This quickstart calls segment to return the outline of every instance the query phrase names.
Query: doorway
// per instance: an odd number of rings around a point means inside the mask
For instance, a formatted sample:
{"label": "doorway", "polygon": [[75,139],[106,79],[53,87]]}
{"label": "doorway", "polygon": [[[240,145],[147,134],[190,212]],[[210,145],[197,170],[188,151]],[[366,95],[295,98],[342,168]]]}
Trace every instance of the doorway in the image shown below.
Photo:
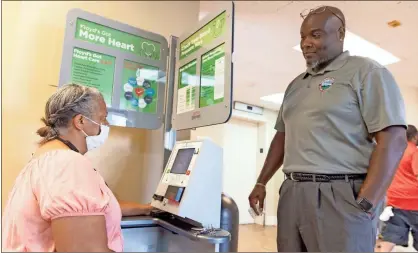
{"label": "doorway", "polygon": [[249,206],[248,201],[248,196],[253,188],[257,175],[258,128],[258,123],[232,118],[229,122],[225,124],[224,135],[224,158],[223,191],[234,199],[239,209],[239,216],[240,224],[245,224],[254,223],[254,220],[251,216],[248,211]]}

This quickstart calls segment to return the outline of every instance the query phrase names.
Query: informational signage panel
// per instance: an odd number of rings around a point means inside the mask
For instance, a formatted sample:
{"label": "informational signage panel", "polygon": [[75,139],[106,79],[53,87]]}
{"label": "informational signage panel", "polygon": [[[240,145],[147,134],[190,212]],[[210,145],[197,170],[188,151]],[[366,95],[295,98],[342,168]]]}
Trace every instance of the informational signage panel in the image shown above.
{"label": "informational signage panel", "polygon": [[232,56],[233,52],[234,10],[234,6],[233,2],[223,2],[218,12],[208,15],[189,31],[182,35],[179,39],[179,47],[177,51],[176,64],[176,73],[174,95],[174,101],[172,122],[173,128],[177,130],[188,129],[211,125],[224,123],[228,121],[232,112],[232,97],[233,69]]}
{"label": "informational signage panel", "polygon": [[115,70],[115,57],[75,47],[73,51],[71,66],[71,80],[76,83],[82,84],[86,86],[97,88],[102,94],[104,98],[107,105],[111,106],[112,97],[113,89],[113,82]]}
{"label": "informational signage panel", "polygon": [[164,120],[164,112],[166,81],[166,68],[168,52],[168,42],[163,36],[146,31],[77,9],[68,12],[59,86],[69,83],[74,83],[96,88],[103,94],[109,113],[108,121],[112,125],[137,128],[156,129],[160,128]]}

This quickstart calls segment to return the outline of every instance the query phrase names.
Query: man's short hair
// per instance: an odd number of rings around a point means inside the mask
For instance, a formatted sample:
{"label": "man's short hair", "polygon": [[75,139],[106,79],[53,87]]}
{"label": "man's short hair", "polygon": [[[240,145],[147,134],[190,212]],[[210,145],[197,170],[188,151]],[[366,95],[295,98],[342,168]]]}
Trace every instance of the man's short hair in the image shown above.
{"label": "man's short hair", "polygon": [[407,140],[409,141],[411,140],[418,135],[418,132],[417,128],[413,125],[408,125],[407,132]]}

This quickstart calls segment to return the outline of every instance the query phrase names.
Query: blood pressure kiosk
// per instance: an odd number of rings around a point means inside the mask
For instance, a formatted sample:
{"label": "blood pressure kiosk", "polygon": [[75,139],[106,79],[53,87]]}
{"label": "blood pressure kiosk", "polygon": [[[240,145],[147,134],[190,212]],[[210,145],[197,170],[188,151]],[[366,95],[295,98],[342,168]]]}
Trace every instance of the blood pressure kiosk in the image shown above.
{"label": "blood pressure kiosk", "polygon": [[169,44],[164,36],[137,28],[75,8],[68,13],[61,68],[59,86],[72,82],[99,89],[104,97],[109,114],[108,121],[113,126],[154,130],[164,127],[165,153],[161,158],[164,162],[164,166],[161,170],[161,177],[151,198],[151,205],[156,209],[151,216],[123,217],[121,225],[123,233],[125,252],[177,252],[200,251],[220,252],[237,251],[238,223],[238,208],[234,201],[222,192],[223,156],[223,148],[209,140],[190,140],[174,142],[176,131],[190,129],[228,122],[232,112],[232,71],[234,8],[233,2],[224,2],[218,11],[210,14],[179,37],[171,36]]}

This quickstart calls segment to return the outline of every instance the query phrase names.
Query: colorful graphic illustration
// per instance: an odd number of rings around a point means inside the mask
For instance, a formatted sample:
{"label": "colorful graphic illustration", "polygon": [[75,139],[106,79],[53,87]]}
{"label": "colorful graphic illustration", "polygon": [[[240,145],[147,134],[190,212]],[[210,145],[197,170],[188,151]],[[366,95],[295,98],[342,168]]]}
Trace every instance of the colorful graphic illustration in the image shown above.
{"label": "colorful graphic illustration", "polygon": [[223,15],[221,18],[216,20],[212,25],[212,36],[215,38],[219,37],[223,32],[223,27],[225,24],[225,18]]}
{"label": "colorful graphic illustration", "polygon": [[155,67],[130,61],[124,60],[122,91],[120,101],[120,109],[154,114],[157,112],[158,94],[158,77],[159,69]]}
{"label": "colorful graphic illustration", "polygon": [[328,78],[330,77],[326,78],[319,84],[319,88],[321,92],[323,92],[327,90],[332,86],[334,82],[334,78]]}

